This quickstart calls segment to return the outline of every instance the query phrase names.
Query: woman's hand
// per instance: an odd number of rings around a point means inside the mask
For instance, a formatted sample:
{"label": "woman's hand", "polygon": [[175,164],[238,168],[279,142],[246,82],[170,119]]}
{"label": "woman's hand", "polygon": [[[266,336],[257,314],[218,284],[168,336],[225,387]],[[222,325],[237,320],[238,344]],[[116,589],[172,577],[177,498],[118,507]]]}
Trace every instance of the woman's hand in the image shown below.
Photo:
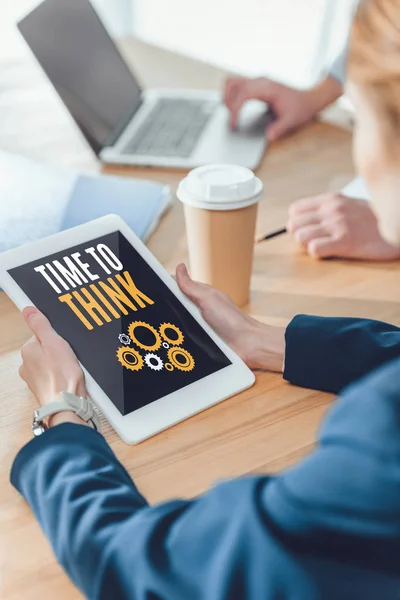
{"label": "woman's hand", "polygon": [[181,264],[176,269],[176,280],[182,292],[197,305],[206,321],[216,332],[247,364],[251,369],[263,369],[281,372],[283,367],[285,344],[285,329],[266,325],[259,322],[239,310],[229,297],[208,285],[195,282],[189,276],[185,265]]}
{"label": "woman's hand", "polygon": [[306,248],[309,254],[317,258],[339,257],[352,259],[386,261],[400,258],[400,248],[392,245],[385,241],[380,234],[376,217],[369,203],[363,200],[349,198],[340,194],[325,194],[296,201],[290,208],[287,229],[295,238],[298,242]]}
{"label": "woman's hand", "polygon": [[[60,392],[66,391],[79,396],[87,397],[84,375],[75,355],[68,343],[53,330],[49,321],[40,311],[33,307],[26,307],[23,312],[24,319],[34,336],[23,346],[21,353],[23,362],[18,372],[40,404],[42,406],[54,401]],[[51,425],[66,421],[71,421],[83,424],[85,423],[72,412],[66,411],[52,416]]]}

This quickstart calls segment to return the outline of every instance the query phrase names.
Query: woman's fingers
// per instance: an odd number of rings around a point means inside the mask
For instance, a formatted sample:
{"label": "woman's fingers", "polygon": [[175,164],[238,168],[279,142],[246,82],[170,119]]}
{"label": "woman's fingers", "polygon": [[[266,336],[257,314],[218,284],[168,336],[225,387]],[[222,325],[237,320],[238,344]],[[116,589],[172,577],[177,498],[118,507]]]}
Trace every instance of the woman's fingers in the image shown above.
{"label": "woman's fingers", "polygon": [[199,292],[196,285],[193,281],[189,275],[185,264],[182,263],[177,266],[176,271],[176,280],[181,291],[191,300],[196,303],[199,299]]}
{"label": "woman's fingers", "polygon": [[317,223],[317,224],[306,225],[296,230],[294,234],[296,241],[307,249],[308,253],[315,258],[324,258],[336,256],[340,256],[344,249],[344,243],[343,239],[336,236],[330,228]]}
{"label": "woman's fingers", "polygon": [[26,323],[32,332],[41,343],[51,340],[54,335],[58,335],[54,331],[48,319],[39,310],[32,306],[28,306],[23,311],[23,315]]}
{"label": "woman's fingers", "polygon": [[22,380],[25,381],[26,381],[27,375],[26,368],[24,364],[22,364],[19,368],[19,374]]}
{"label": "woman's fingers", "polygon": [[335,196],[335,194],[323,194],[317,196],[300,199],[294,202],[289,208],[289,214],[290,218],[297,216],[302,213],[315,212]]}
{"label": "woman's fingers", "polygon": [[36,336],[32,336],[22,347],[21,350],[21,354],[23,361],[25,361],[27,357],[32,355],[37,352],[37,350],[41,348],[41,345],[39,341]]}
{"label": "woman's fingers", "polygon": [[206,295],[209,288],[209,286],[193,281],[188,273],[186,266],[183,264],[179,264],[176,270],[176,280],[181,291],[191,300],[196,304],[199,305]]}
{"label": "woman's fingers", "polygon": [[310,255],[316,258],[328,258],[340,256],[342,251],[342,244],[341,240],[338,240],[328,236],[324,236],[313,240],[308,244],[308,251]]}
{"label": "woman's fingers", "polygon": [[329,236],[329,232],[323,226],[319,224],[314,224],[305,226],[299,229],[295,233],[295,237],[296,241],[304,246],[308,246],[311,241],[320,238],[324,238]]}
{"label": "woman's fingers", "polygon": [[312,225],[317,225],[320,223],[320,219],[316,211],[308,212],[297,214],[290,216],[287,222],[286,228],[289,233],[294,234],[299,230],[304,227]]}

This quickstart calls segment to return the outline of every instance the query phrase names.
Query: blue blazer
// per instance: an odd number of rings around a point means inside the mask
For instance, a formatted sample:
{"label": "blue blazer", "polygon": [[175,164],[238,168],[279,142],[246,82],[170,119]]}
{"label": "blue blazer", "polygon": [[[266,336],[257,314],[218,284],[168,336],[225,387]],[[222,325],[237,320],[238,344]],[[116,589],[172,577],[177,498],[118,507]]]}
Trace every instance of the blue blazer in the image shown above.
{"label": "blue blazer", "polygon": [[[322,600],[400,600],[400,358],[345,389],[321,427],[318,446],[306,459],[278,476],[250,476],[219,484],[196,500],[176,500],[150,507],[100,434],[82,425],[61,424],[28,444],[17,454],[10,479],[32,508],[65,571],[87,598],[109,600]],[[400,355],[400,330],[382,323],[349,319],[323,319],[299,316],[288,326],[285,377],[296,384],[335,392],[385,362]]]}

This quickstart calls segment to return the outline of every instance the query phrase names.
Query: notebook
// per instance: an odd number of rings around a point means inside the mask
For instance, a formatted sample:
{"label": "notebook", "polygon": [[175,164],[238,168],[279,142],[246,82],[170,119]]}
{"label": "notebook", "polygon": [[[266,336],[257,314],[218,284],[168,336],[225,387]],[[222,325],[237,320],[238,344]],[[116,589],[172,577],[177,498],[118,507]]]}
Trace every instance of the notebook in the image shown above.
{"label": "notebook", "polygon": [[150,181],[104,175],[93,175],[81,174],[67,168],[39,163],[18,155],[0,151],[0,252],[10,249],[111,213],[120,215],[144,242],[157,226],[161,218],[171,204],[172,197],[168,186]]}

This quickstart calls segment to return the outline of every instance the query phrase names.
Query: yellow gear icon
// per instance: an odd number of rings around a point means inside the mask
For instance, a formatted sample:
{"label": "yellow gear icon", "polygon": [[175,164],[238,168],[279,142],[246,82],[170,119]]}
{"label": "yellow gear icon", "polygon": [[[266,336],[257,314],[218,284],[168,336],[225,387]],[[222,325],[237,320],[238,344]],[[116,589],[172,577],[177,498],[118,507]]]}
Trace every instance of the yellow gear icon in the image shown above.
{"label": "yellow gear icon", "polygon": [[[184,340],[184,336],[181,330],[176,326],[170,323],[164,323],[160,325],[159,330],[160,335],[169,343],[176,346],[180,346]],[[177,338],[170,338],[165,331],[169,329],[173,330],[177,334]]]}
{"label": "yellow gear icon", "polygon": [[[130,324],[128,328],[128,333],[133,343],[134,343],[139,347],[147,351],[155,351],[159,349],[161,345],[162,341],[160,336],[157,330],[149,324],[145,322],[139,321],[135,321]],[[142,327],[147,329],[154,335],[155,341],[153,345],[146,345],[141,342],[136,338],[135,333],[135,329],[138,327]]]}
{"label": "yellow gear icon", "polygon": [[174,370],[174,366],[170,363],[164,363],[164,365],[165,369],[169,371],[173,371]]}
{"label": "yellow gear icon", "polygon": [[128,369],[133,371],[137,371],[141,370],[144,364],[143,358],[139,352],[133,349],[126,346],[121,346],[123,347],[119,347],[116,354],[118,359],[122,366]]}
{"label": "yellow gear icon", "polygon": [[[170,362],[173,366],[179,370],[184,371],[192,371],[195,365],[195,362],[192,356],[186,349],[179,347],[174,346],[170,348],[167,353],[168,354],[168,358]],[[185,358],[185,362],[178,361],[176,357],[180,355]]]}

